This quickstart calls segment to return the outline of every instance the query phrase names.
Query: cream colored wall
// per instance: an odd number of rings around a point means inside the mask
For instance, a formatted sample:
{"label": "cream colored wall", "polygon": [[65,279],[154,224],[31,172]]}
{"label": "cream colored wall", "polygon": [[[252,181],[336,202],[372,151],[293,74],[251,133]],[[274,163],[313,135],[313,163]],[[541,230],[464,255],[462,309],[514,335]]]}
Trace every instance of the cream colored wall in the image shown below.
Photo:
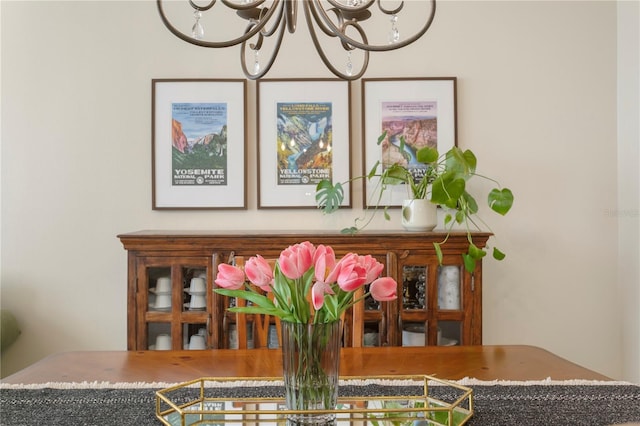
{"label": "cream colored wall", "polygon": [[618,3],[618,106],[618,191],[619,197],[617,213],[619,223],[618,230],[619,240],[618,244],[619,284],[622,307],[622,324],[620,328],[623,342],[623,376],[640,384],[640,325],[638,309],[640,305],[640,219],[640,125],[640,1],[626,1]]}
{"label": "cream colored wall", "polygon": [[[351,218],[361,213],[360,192],[354,189],[355,209],[326,218],[316,211],[256,211],[254,82],[249,83],[249,210],[242,212],[209,211],[169,212],[151,211],[150,124],[151,78],[241,78],[237,49],[213,52],[188,45],[168,33],[161,24],[153,2],[2,2],[2,305],[16,312],[24,333],[2,358],[3,376],[55,352],[75,350],[126,350],[126,254],[115,235],[141,229],[245,229],[248,222],[253,229],[337,229],[351,224]],[[511,187],[517,196],[514,208],[504,220],[489,221],[507,258],[503,263],[486,262],[484,296],[484,344],[533,344],[612,377],[623,377],[620,297],[617,291],[617,227],[625,224],[608,211],[616,208],[616,8],[614,2],[444,2],[440,2],[435,24],[425,38],[403,51],[373,56],[367,77],[458,76],[458,144],[479,154],[479,168]],[[285,38],[283,50],[268,78],[331,77],[310,50],[302,22],[297,34]],[[359,113],[354,120],[353,172],[359,173]],[[358,110],[360,90],[354,87],[354,108]],[[399,226],[379,220],[374,228]]]}

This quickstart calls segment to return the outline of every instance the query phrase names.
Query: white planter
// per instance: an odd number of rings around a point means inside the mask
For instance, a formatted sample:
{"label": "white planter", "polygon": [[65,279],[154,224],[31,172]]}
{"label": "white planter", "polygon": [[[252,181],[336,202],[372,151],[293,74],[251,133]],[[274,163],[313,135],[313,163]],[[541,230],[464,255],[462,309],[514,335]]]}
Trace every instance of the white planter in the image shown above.
{"label": "white planter", "polygon": [[405,229],[409,231],[431,231],[437,226],[437,205],[432,203],[426,199],[409,199],[403,201],[402,212],[402,224]]}

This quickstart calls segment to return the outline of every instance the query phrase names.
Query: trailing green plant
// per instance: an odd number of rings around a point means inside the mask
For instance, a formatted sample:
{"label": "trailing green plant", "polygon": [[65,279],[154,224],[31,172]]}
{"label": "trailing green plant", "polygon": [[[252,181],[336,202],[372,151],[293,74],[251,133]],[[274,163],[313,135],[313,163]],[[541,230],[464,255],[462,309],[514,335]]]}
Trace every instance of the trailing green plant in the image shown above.
{"label": "trailing green plant", "polygon": [[[378,178],[374,193],[376,197],[371,215],[356,219],[353,227],[342,229],[342,233],[356,233],[365,228],[371,221],[380,204],[384,191],[391,185],[405,184],[411,198],[418,199],[428,199],[445,210],[444,223],[446,234],[442,241],[433,244],[440,263],[443,257],[441,247],[448,239],[455,226],[461,226],[466,230],[469,247],[467,253],[463,254],[465,269],[471,273],[475,270],[476,262],[487,255],[486,249],[478,247],[474,244],[471,232],[488,226],[478,215],[479,207],[475,197],[468,190],[468,181],[474,177],[486,179],[498,185],[486,195],[487,203],[491,210],[504,216],[513,206],[514,196],[510,189],[501,187],[495,179],[476,173],[477,158],[471,150],[462,150],[455,146],[441,156],[435,148],[423,147],[416,152],[417,161],[425,166],[423,175],[415,176],[410,169],[398,163],[385,167],[378,161],[367,175],[356,177],[342,183],[333,183],[327,179],[319,182],[316,188],[316,203],[326,215],[337,211],[344,198],[344,185],[359,179],[371,180]],[[492,248],[492,257],[497,260],[504,260],[505,254],[496,247]],[[404,154],[405,139],[400,137],[400,152]],[[378,139],[378,145],[384,141],[387,135],[386,131]],[[386,207],[384,207],[384,216],[386,220],[391,220]],[[364,221],[363,226],[358,226],[360,221]]]}

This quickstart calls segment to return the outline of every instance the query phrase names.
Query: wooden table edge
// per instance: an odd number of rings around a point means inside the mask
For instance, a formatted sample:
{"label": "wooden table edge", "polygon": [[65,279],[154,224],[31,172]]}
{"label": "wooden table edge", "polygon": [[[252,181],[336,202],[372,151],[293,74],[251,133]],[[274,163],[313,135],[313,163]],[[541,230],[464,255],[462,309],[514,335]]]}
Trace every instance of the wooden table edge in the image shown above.
{"label": "wooden table edge", "polygon": [[[204,377],[272,377],[281,375],[281,364],[280,351],[276,349],[251,349],[246,351],[217,349],[201,351],[75,351],[54,353],[19,371],[2,379],[0,383],[19,384],[38,384],[52,382],[157,382],[176,383]],[[545,349],[529,345],[485,345],[479,346],[427,347],[384,347],[342,348],[340,375],[349,376],[366,376],[426,374],[449,380],[463,379],[528,381],[533,380],[570,380],[574,379],[608,381],[613,379],[560,357]]]}

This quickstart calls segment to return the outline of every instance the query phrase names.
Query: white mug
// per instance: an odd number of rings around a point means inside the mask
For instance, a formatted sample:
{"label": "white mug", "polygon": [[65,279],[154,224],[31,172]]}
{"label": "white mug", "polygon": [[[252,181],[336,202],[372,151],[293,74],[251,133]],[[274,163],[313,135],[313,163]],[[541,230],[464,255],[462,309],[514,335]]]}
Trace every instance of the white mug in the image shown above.
{"label": "white mug", "polygon": [[378,346],[378,343],[379,333],[375,332],[365,332],[363,338],[364,346]]}
{"label": "white mug", "polygon": [[202,309],[206,307],[206,297],[203,295],[197,295],[195,294],[191,296],[189,307],[191,309]]}
{"label": "white mug", "polygon": [[157,350],[171,350],[171,338],[169,334],[168,334],[162,333],[164,334],[160,334],[156,337],[156,341],[155,348]]}
{"label": "white mug", "polygon": [[161,277],[157,279],[156,284],[156,293],[164,293],[171,292],[171,281],[169,277]]}
{"label": "white mug", "polygon": [[418,324],[412,324],[405,326],[402,332],[402,346],[425,346],[425,329],[424,325]]}
{"label": "white mug", "polygon": [[165,294],[157,294],[155,299],[154,308],[159,309],[163,309],[172,307],[171,306],[171,293],[167,293]]}
{"label": "white mug", "polygon": [[237,332],[235,324],[231,324],[233,325],[229,325],[228,338],[229,342],[228,342],[230,350],[231,349],[237,349],[238,345]]}
{"label": "white mug", "polygon": [[202,350],[206,349],[205,337],[199,334],[195,334],[190,337],[189,348],[189,350]]}
{"label": "white mug", "polygon": [[206,292],[206,287],[205,280],[199,277],[195,277],[191,279],[190,286],[190,293],[193,294],[197,293],[201,294]]}

